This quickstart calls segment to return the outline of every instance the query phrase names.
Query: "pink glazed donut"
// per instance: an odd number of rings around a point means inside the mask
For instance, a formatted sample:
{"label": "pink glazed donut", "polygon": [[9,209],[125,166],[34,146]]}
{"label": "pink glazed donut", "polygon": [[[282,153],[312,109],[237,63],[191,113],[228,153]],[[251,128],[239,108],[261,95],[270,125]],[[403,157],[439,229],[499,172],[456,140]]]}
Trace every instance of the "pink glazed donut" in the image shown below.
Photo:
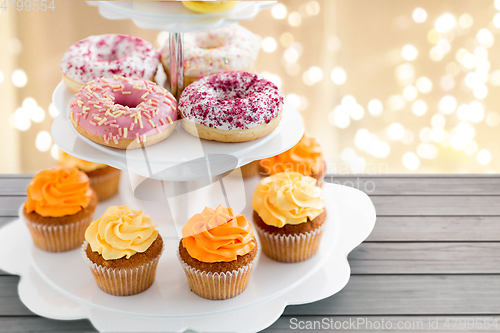
{"label": "pink glazed donut", "polygon": [[80,134],[97,143],[118,149],[132,149],[151,145],[167,138],[174,130],[177,118],[176,103],[175,98],[165,89],[152,82],[135,78],[125,78],[121,76],[115,76],[111,78],[101,78],[90,82],[76,94],[71,104],[70,120],[75,128]]}
{"label": "pink glazed donut", "polygon": [[147,80],[153,80],[160,61],[160,54],[151,43],[136,37],[126,35],[108,34],[104,35],[90,36],[70,46],[64,55],[61,61],[60,67],[63,74],[63,80],[66,85],[73,93],[77,93],[81,87],[90,81],[102,77],[111,78],[115,75],[127,77],[136,77]]}
{"label": "pink glazed donut", "polygon": [[208,140],[227,142],[240,142],[253,140],[264,136],[272,132],[279,124],[282,118],[284,101],[282,92],[271,82],[255,74],[234,71],[213,74],[199,79],[185,88],[179,99],[179,111],[184,129],[192,135]]}

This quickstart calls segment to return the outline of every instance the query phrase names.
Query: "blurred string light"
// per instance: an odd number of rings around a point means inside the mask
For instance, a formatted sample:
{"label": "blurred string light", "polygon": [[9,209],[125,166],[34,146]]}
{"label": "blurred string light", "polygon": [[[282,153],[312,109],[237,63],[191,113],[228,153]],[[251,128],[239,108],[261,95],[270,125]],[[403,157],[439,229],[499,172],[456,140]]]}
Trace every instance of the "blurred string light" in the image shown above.
{"label": "blurred string light", "polygon": [[302,22],[302,18],[300,14],[297,12],[292,12],[288,17],[288,21],[291,26],[296,27],[300,26]]}
{"label": "blurred string light", "polygon": [[458,22],[460,27],[463,29],[467,29],[471,27],[472,26],[474,21],[472,16],[470,14],[466,13],[462,15],[461,15]]}
{"label": "blurred string light", "polygon": [[428,15],[425,9],[418,7],[416,8],[415,8],[412,14],[412,16],[413,20],[417,23],[422,23],[426,21]]}
{"label": "blurred string light", "polygon": [[402,160],[402,162],[405,167],[411,171],[414,171],[418,169],[420,165],[420,160],[416,154],[412,152],[407,152],[403,155]]}
{"label": "blurred string light", "polygon": [[59,112],[53,103],[52,102],[49,106],[48,111],[49,109],[49,114],[54,118],[56,118],[59,114]]}
{"label": "blurred string light", "polygon": [[408,63],[404,63],[396,67],[396,69],[395,73],[399,83],[402,86],[406,86],[414,83],[415,77],[415,71],[414,66]]}
{"label": "blurred string light", "polygon": [[28,79],[26,74],[24,70],[20,69],[17,69],[13,71],[11,78],[12,82],[16,87],[21,88],[27,85]]}
{"label": "blurred string light", "polygon": [[486,149],[482,149],[477,153],[476,158],[479,164],[484,165],[486,165],[490,163],[492,158],[491,153]]}
{"label": "blurred string light", "polygon": [[275,51],[277,47],[277,45],[276,40],[272,37],[267,37],[262,40],[262,48],[264,52],[271,53]]}
{"label": "blurred string light", "polygon": [[361,150],[377,158],[385,158],[389,155],[390,151],[390,147],[388,143],[379,139],[377,135],[369,132],[367,129],[360,129],[356,132],[355,139],[355,145]]}
{"label": "blurred string light", "polygon": [[416,47],[410,44],[408,44],[404,46],[401,51],[401,56],[407,61],[412,61],[416,59],[418,55],[418,51]]}
{"label": "blurred string light", "polygon": [[484,106],[478,101],[474,101],[469,104],[462,104],[458,107],[457,111],[457,115],[458,119],[464,122],[470,121],[474,123],[480,123],[484,118]]}
{"label": "blurred string light", "polygon": [[329,122],[333,125],[341,129],[346,128],[350,125],[351,119],[357,121],[363,118],[365,113],[364,109],[361,105],[357,103],[354,97],[350,95],[347,95],[342,98],[341,104],[336,107],[329,115]]}
{"label": "blurred string light", "polygon": [[412,107],[412,111],[416,116],[420,116],[424,115],[427,111],[428,108],[426,102],[420,99],[413,102]]}
{"label": "blurred string light", "polygon": [[50,134],[46,131],[40,131],[37,135],[35,142],[36,147],[39,151],[44,152],[48,151],[51,147],[52,143],[52,139]]}
{"label": "blurred string light", "polygon": [[388,128],[387,130],[389,138],[392,140],[401,140],[403,137],[405,133],[405,129],[404,128],[401,124],[396,122],[397,123],[392,123]]}
{"label": "blurred string light", "polygon": [[402,95],[396,94],[398,95],[393,95],[388,98],[387,103],[387,107],[389,110],[396,111],[400,110],[404,108],[406,104],[406,100],[404,99]]}
{"label": "blurred string light", "polygon": [[486,117],[486,121],[487,125],[491,127],[495,127],[499,125],[500,123],[500,114],[499,116],[498,112],[492,111],[488,113]]}
{"label": "blurred string light", "polygon": [[350,148],[346,148],[344,149],[343,149],[340,155],[341,160],[345,163],[347,163],[354,173],[362,173],[366,166],[366,162],[364,158],[360,156],[358,156],[354,150],[355,149]]}
{"label": "blurred string light", "polygon": [[410,85],[406,87],[405,88],[403,91],[403,95],[404,99],[408,101],[412,101],[416,99],[418,95],[418,91],[417,90],[413,85]]}
{"label": "blurred string light", "polygon": [[2,71],[0,71],[0,85],[2,83],[4,79],[4,75]]}
{"label": "blurred string light", "polygon": [[51,155],[54,160],[59,160],[59,149],[57,145],[55,144],[53,144],[50,151]]}
{"label": "blurred string light", "polygon": [[488,48],[492,46],[494,42],[494,37],[490,30],[489,30],[486,28],[481,28],[477,33],[476,38],[479,43],[484,46]]}
{"label": "blurred string light", "polygon": [[9,52],[13,54],[18,54],[20,53],[22,49],[22,45],[20,41],[16,38],[12,38],[6,45]]}
{"label": "blurred string light", "polygon": [[323,79],[323,74],[322,70],[318,67],[314,66],[310,68],[303,74],[303,80],[305,84],[310,86],[315,84],[319,82]]}
{"label": "blurred string light", "polygon": [[412,143],[414,139],[414,135],[413,132],[407,129],[405,129],[403,137],[402,136],[401,141],[402,143],[407,145]]}
{"label": "blurred string light", "polygon": [[493,26],[498,29],[500,29],[500,13],[496,13],[493,19]]}
{"label": "blurred string light", "polygon": [[446,95],[439,101],[438,106],[438,110],[442,113],[446,115],[448,115],[454,112],[457,106],[457,102],[455,98],[454,97],[450,95]]}
{"label": "blurred string light", "polygon": [[421,77],[416,80],[416,87],[418,90],[419,91],[424,94],[428,94],[432,89],[433,88],[433,84],[431,80],[428,78],[424,76]]}
{"label": "blurred string light", "polygon": [[478,148],[477,144],[473,139],[466,144],[464,148],[464,152],[468,155],[472,155],[475,154]]}
{"label": "blurred string light", "polygon": [[494,3],[494,5],[495,9],[500,10],[500,0],[495,0]]}
{"label": "blurred string light", "polygon": [[282,46],[287,48],[291,46],[294,41],[294,35],[289,32],[284,32],[280,37],[280,42]]}
{"label": "blurred string light", "polygon": [[296,94],[292,93],[289,94],[285,96],[285,103],[295,108],[300,111],[303,111],[307,109],[308,104],[308,100],[304,96],[300,96]]}
{"label": "blurred string light", "polygon": [[309,2],[305,4],[305,11],[307,15],[311,16],[315,16],[319,14],[321,9],[319,3],[316,1],[309,1]]}
{"label": "blurred string light", "polygon": [[333,83],[334,83],[337,85],[343,85],[346,81],[347,77],[346,73],[342,67],[338,66],[332,70],[330,77]]}
{"label": "blurred string light", "polygon": [[167,31],[162,31],[158,34],[157,39],[157,45],[158,43],[159,47],[163,47],[163,45],[165,45],[169,37],[169,32]]}
{"label": "blurred string light", "polygon": [[451,145],[453,149],[458,151],[464,149],[467,144],[475,137],[476,132],[473,126],[465,122],[461,122],[452,130]]}
{"label": "blurred string light", "polygon": [[441,78],[440,83],[441,88],[446,91],[449,91],[453,89],[455,85],[455,81],[452,75],[446,74],[448,75],[445,75]]}
{"label": "blurred string light", "polygon": [[282,80],[281,79],[278,75],[265,71],[260,73],[259,74],[264,78],[272,82],[279,88],[281,88],[282,84]]}
{"label": "blurred string light", "polygon": [[419,133],[419,137],[420,141],[425,142],[423,143],[428,143],[432,141],[431,134],[431,128],[427,127],[425,127],[421,129]]}
{"label": "blurred string light", "polygon": [[417,154],[420,158],[425,159],[429,159],[431,160],[437,158],[438,154],[438,149],[435,145],[427,143],[422,143],[417,146]]}
{"label": "blurred string light", "polygon": [[381,101],[377,99],[373,99],[369,101],[368,106],[368,110],[370,114],[374,116],[378,116],[382,113],[383,109],[383,105]]}
{"label": "blurred string light", "polygon": [[437,19],[434,26],[436,31],[439,33],[445,33],[453,29],[456,25],[456,19],[453,15],[449,13],[445,13]]}
{"label": "blurred string light", "polygon": [[279,3],[272,7],[272,12],[271,10],[272,16],[276,19],[280,19],[278,20],[284,19],[287,15],[287,9],[285,5],[281,3]]}
{"label": "blurred string light", "polygon": [[332,51],[337,52],[339,51],[341,47],[341,43],[340,39],[336,36],[331,36],[331,37],[327,39],[327,43],[326,44],[328,49]]}

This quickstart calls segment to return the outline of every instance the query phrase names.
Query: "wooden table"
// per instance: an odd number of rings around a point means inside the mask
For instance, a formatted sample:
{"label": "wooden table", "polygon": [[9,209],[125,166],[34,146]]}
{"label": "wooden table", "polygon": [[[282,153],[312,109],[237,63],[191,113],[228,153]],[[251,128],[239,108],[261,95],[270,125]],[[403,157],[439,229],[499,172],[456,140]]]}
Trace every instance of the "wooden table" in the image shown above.
{"label": "wooden table", "polygon": [[[283,316],[266,331],[286,331],[299,325],[307,325],[309,321],[318,321],[324,325],[359,325],[349,327],[365,332],[370,332],[369,325],[377,332],[383,332],[382,327],[393,328],[387,331],[430,332],[446,331],[461,332],[500,332],[500,177],[491,175],[477,176],[441,176],[372,176],[328,177],[328,180],[367,191],[374,203],[378,216],[375,228],[368,239],[349,255],[352,275],[346,287],[336,295],[312,304],[286,307]],[[0,271],[0,332],[95,332],[89,320],[59,321],[39,317],[30,312],[19,300],[17,289],[19,278]],[[30,176],[0,176],[0,226],[16,218],[19,206],[25,199],[25,193]]]}

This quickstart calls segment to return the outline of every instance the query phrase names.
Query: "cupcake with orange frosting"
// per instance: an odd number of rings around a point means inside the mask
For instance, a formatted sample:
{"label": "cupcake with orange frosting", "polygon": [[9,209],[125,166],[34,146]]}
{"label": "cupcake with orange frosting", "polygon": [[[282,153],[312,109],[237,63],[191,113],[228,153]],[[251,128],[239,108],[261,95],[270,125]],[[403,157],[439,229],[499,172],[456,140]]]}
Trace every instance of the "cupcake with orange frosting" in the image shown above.
{"label": "cupcake with orange frosting", "polygon": [[90,185],[96,193],[99,201],[105,200],[115,195],[118,190],[121,171],[105,164],[91,162],[79,159],[59,149],[59,165],[74,166],[86,173],[89,178]]}
{"label": "cupcake with orange frosting", "polygon": [[322,236],[326,218],[326,212],[321,188],[316,185],[316,179],[294,172],[284,172],[267,177],[261,180],[254,193],[252,201],[254,223],[261,242],[263,252],[272,259],[282,262],[299,262],[310,258],[317,252]]}
{"label": "cupcake with orange frosting", "polygon": [[235,215],[232,209],[220,205],[215,209],[207,207],[200,213],[196,214],[190,218],[182,229],[182,239],[179,244],[179,259],[184,270],[191,290],[200,297],[213,300],[222,300],[234,297],[243,292],[247,286],[257,253],[257,243],[253,234],[252,226],[243,215]]}
{"label": "cupcake with orange frosting", "polygon": [[27,199],[23,208],[23,217],[29,229],[36,246],[46,251],[59,252],[71,250],[80,246],[84,240],[85,230],[91,222],[98,202],[97,196],[90,186],[88,176],[83,172],[79,171],[76,167],[57,166],[51,169],[43,170],[34,176],[27,190]]}
{"label": "cupcake with orange frosting", "polygon": [[316,179],[318,183],[318,187],[322,185],[323,180],[326,170],[326,164],[321,147],[315,138],[304,134],[300,141],[295,146],[281,154],[261,160],[259,166],[259,173],[264,177],[287,171],[298,172],[305,176],[309,176]]}
{"label": "cupcake with orange frosting", "polygon": [[128,296],[140,293],[148,289],[154,282],[157,266],[163,250],[163,241],[149,215],[144,214],[143,210],[135,210],[124,204],[123,206],[109,206],[100,218],[90,224],[85,233],[85,241],[82,247],[82,256],[88,265],[99,288],[109,294],[117,296]]}

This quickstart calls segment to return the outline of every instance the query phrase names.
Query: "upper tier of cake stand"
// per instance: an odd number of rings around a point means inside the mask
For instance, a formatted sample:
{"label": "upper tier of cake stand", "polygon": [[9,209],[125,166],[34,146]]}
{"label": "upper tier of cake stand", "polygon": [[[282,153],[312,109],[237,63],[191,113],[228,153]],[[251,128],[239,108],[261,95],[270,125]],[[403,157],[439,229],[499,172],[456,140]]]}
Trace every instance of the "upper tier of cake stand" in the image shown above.
{"label": "upper tier of cake stand", "polygon": [[76,157],[89,161],[105,164],[149,178],[174,181],[183,181],[200,179],[219,175],[256,160],[276,155],[289,149],[299,141],[305,131],[301,115],[294,109],[290,107],[285,107],[282,121],[278,128],[267,136],[252,141],[237,143],[227,143],[203,140],[193,136],[185,131],[179,121],[173,134],[165,140],[144,148],[125,150],[108,147],[95,143],[76,132],[68,117],[70,103],[75,95],[61,82],[55,90],[53,96],[53,102],[59,113],[52,126],[52,136],[56,144],[64,151]]}
{"label": "upper tier of cake stand", "polygon": [[260,10],[274,5],[277,1],[241,1],[232,9],[224,12],[201,14],[193,12],[184,7],[180,1],[86,1],[91,5],[98,6],[100,14],[107,19],[132,19],[137,26],[148,29],[165,30],[171,32],[187,32],[208,30],[229,25],[242,20],[248,20],[254,18]]}

